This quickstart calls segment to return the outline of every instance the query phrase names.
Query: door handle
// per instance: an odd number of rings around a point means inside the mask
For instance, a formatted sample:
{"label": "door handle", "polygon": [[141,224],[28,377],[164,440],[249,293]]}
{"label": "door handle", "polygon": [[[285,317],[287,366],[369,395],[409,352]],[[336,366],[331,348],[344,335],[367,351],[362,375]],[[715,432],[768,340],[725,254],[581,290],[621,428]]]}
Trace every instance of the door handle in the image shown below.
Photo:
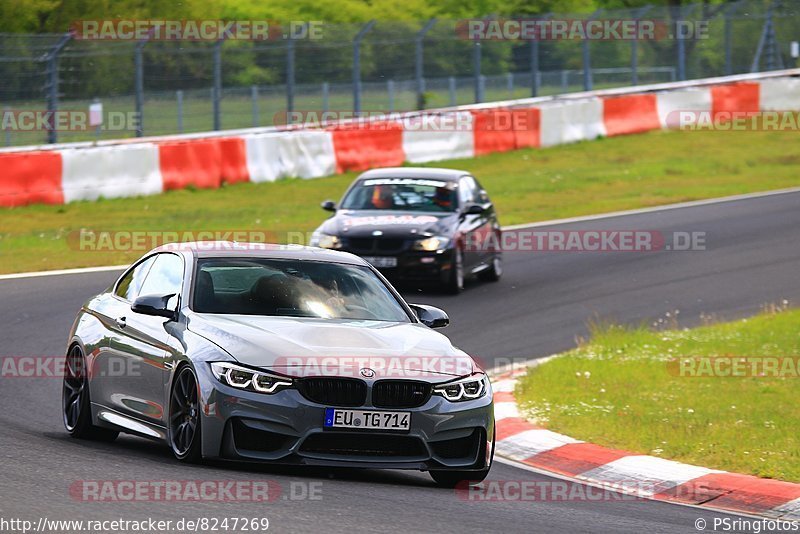
{"label": "door handle", "polygon": [[124,317],[120,317],[115,320],[115,321],[119,328],[124,328],[126,327],[126,318]]}

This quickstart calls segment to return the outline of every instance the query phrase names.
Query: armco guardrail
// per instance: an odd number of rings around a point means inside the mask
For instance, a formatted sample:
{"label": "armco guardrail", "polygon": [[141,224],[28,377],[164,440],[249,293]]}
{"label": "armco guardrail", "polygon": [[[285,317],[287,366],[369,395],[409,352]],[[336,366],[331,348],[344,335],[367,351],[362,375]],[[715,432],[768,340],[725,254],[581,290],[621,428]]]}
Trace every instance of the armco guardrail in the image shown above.
{"label": "armco guardrail", "polygon": [[56,203],[151,194],[191,186],[205,188],[217,188],[223,183],[272,181],[287,177],[314,178],[351,170],[467,157],[528,147],[543,147],[606,136],[623,135],[670,127],[677,119],[677,112],[710,113],[800,110],[800,69],[765,73],[567,95],[559,98],[537,98],[412,113],[375,117],[366,122],[342,121],[311,128],[263,128],[128,141],[46,146],[0,153],[0,206],[15,206],[41,202]]}

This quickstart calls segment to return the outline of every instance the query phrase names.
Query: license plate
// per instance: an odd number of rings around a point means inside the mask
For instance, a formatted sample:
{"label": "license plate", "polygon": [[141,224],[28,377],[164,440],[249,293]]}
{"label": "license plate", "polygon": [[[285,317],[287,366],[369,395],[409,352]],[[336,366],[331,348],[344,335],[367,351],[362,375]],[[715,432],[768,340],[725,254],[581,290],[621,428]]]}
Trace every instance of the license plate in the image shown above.
{"label": "license plate", "polygon": [[363,258],[365,260],[372,265],[377,268],[392,268],[397,266],[397,257],[380,257],[368,256]]}
{"label": "license plate", "polygon": [[410,412],[404,412],[374,411],[368,410],[346,410],[330,408],[326,408],[325,415],[324,427],[329,428],[346,428],[376,430],[399,430],[408,431],[410,428]]}

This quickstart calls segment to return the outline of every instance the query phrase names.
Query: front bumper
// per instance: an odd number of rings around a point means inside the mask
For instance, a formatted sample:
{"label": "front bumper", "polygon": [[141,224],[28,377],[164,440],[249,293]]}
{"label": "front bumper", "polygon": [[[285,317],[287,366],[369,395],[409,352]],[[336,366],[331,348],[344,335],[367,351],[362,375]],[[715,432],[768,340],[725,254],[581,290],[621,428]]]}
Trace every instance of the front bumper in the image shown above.
{"label": "front bumper", "polygon": [[[455,403],[434,395],[421,407],[389,409],[411,413],[411,427],[408,432],[325,429],[323,423],[326,405],[315,403],[307,399],[296,389],[287,389],[272,395],[261,394],[238,390],[217,382],[209,373],[210,380],[201,380],[204,404],[201,424],[204,457],[234,460],[303,465],[432,470],[454,469],[465,470],[485,468],[489,460],[494,428],[493,405],[490,391],[481,399]],[[374,407],[366,405],[352,408],[366,410]]]}
{"label": "front bumper", "polygon": [[[361,254],[356,252],[352,253],[365,257],[393,257],[397,259],[397,267],[383,267],[377,266],[378,270],[388,279],[393,282],[422,282],[429,281],[445,283],[448,279],[453,265],[454,249],[445,249],[439,251],[431,252],[408,250],[392,254]],[[345,248],[344,252],[351,252]]]}

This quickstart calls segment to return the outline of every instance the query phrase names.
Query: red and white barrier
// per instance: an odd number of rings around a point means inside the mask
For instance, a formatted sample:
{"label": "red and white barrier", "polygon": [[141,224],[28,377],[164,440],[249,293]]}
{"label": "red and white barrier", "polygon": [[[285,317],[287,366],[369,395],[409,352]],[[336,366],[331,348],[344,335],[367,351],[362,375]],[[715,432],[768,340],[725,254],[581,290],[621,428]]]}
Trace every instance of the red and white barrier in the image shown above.
{"label": "red and white barrier", "polygon": [[778,78],[764,80],[759,82],[760,88],[760,107],[761,111],[780,111],[797,110],[800,99],[800,79],[796,78]]}
{"label": "red and white barrier", "polygon": [[85,149],[67,149],[60,152],[63,159],[61,182],[64,203],[82,200],[95,200],[99,198],[113,198],[155,194],[163,192],[163,181],[159,166],[159,151],[157,145],[150,143],[143,143],[113,147],[104,147]]}
{"label": "red and white barrier", "polygon": [[711,112],[711,93],[709,88],[698,88],[656,93],[658,117],[662,128],[675,128],[680,125],[681,113],[683,113],[683,119],[694,125],[700,112]]}
{"label": "red and white barrier", "polygon": [[229,132],[225,135],[198,134],[139,142],[128,140],[114,144],[57,146],[50,150],[0,152],[0,206],[17,206],[35,203],[59,204],[72,201],[154,194],[167,190],[189,187],[216,188],[225,183],[273,181],[288,177],[313,178],[377,167],[465,158],[528,147],[545,147],[608,136],[631,134],[690,124],[702,117],[714,117],[743,112],[800,110],[800,79],[787,76],[791,71],[776,77],[772,74],[754,75],[641,87],[638,92],[623,89],[551,98],[528,99],[417,114],[368,123],[344,123],[321,128],[281,131],[269,129]]}
{"label": "red and white barrier", "polygon": [[606,135],[606,130],[603,118],[603,104],[601,99],[597,98],[560,102],[541,106],[541,146],[545,147],[591,139]]}
{"label": "red and white barrier", "polygon": [[467,111],[444,113],[438,116],[430,115],[417,123],[406,124],[402,137],[402,145],[406,161],[413,163],[422,163],[449,159],[470,158],[475,156],[473,128],[474,119],[471,113]]}

